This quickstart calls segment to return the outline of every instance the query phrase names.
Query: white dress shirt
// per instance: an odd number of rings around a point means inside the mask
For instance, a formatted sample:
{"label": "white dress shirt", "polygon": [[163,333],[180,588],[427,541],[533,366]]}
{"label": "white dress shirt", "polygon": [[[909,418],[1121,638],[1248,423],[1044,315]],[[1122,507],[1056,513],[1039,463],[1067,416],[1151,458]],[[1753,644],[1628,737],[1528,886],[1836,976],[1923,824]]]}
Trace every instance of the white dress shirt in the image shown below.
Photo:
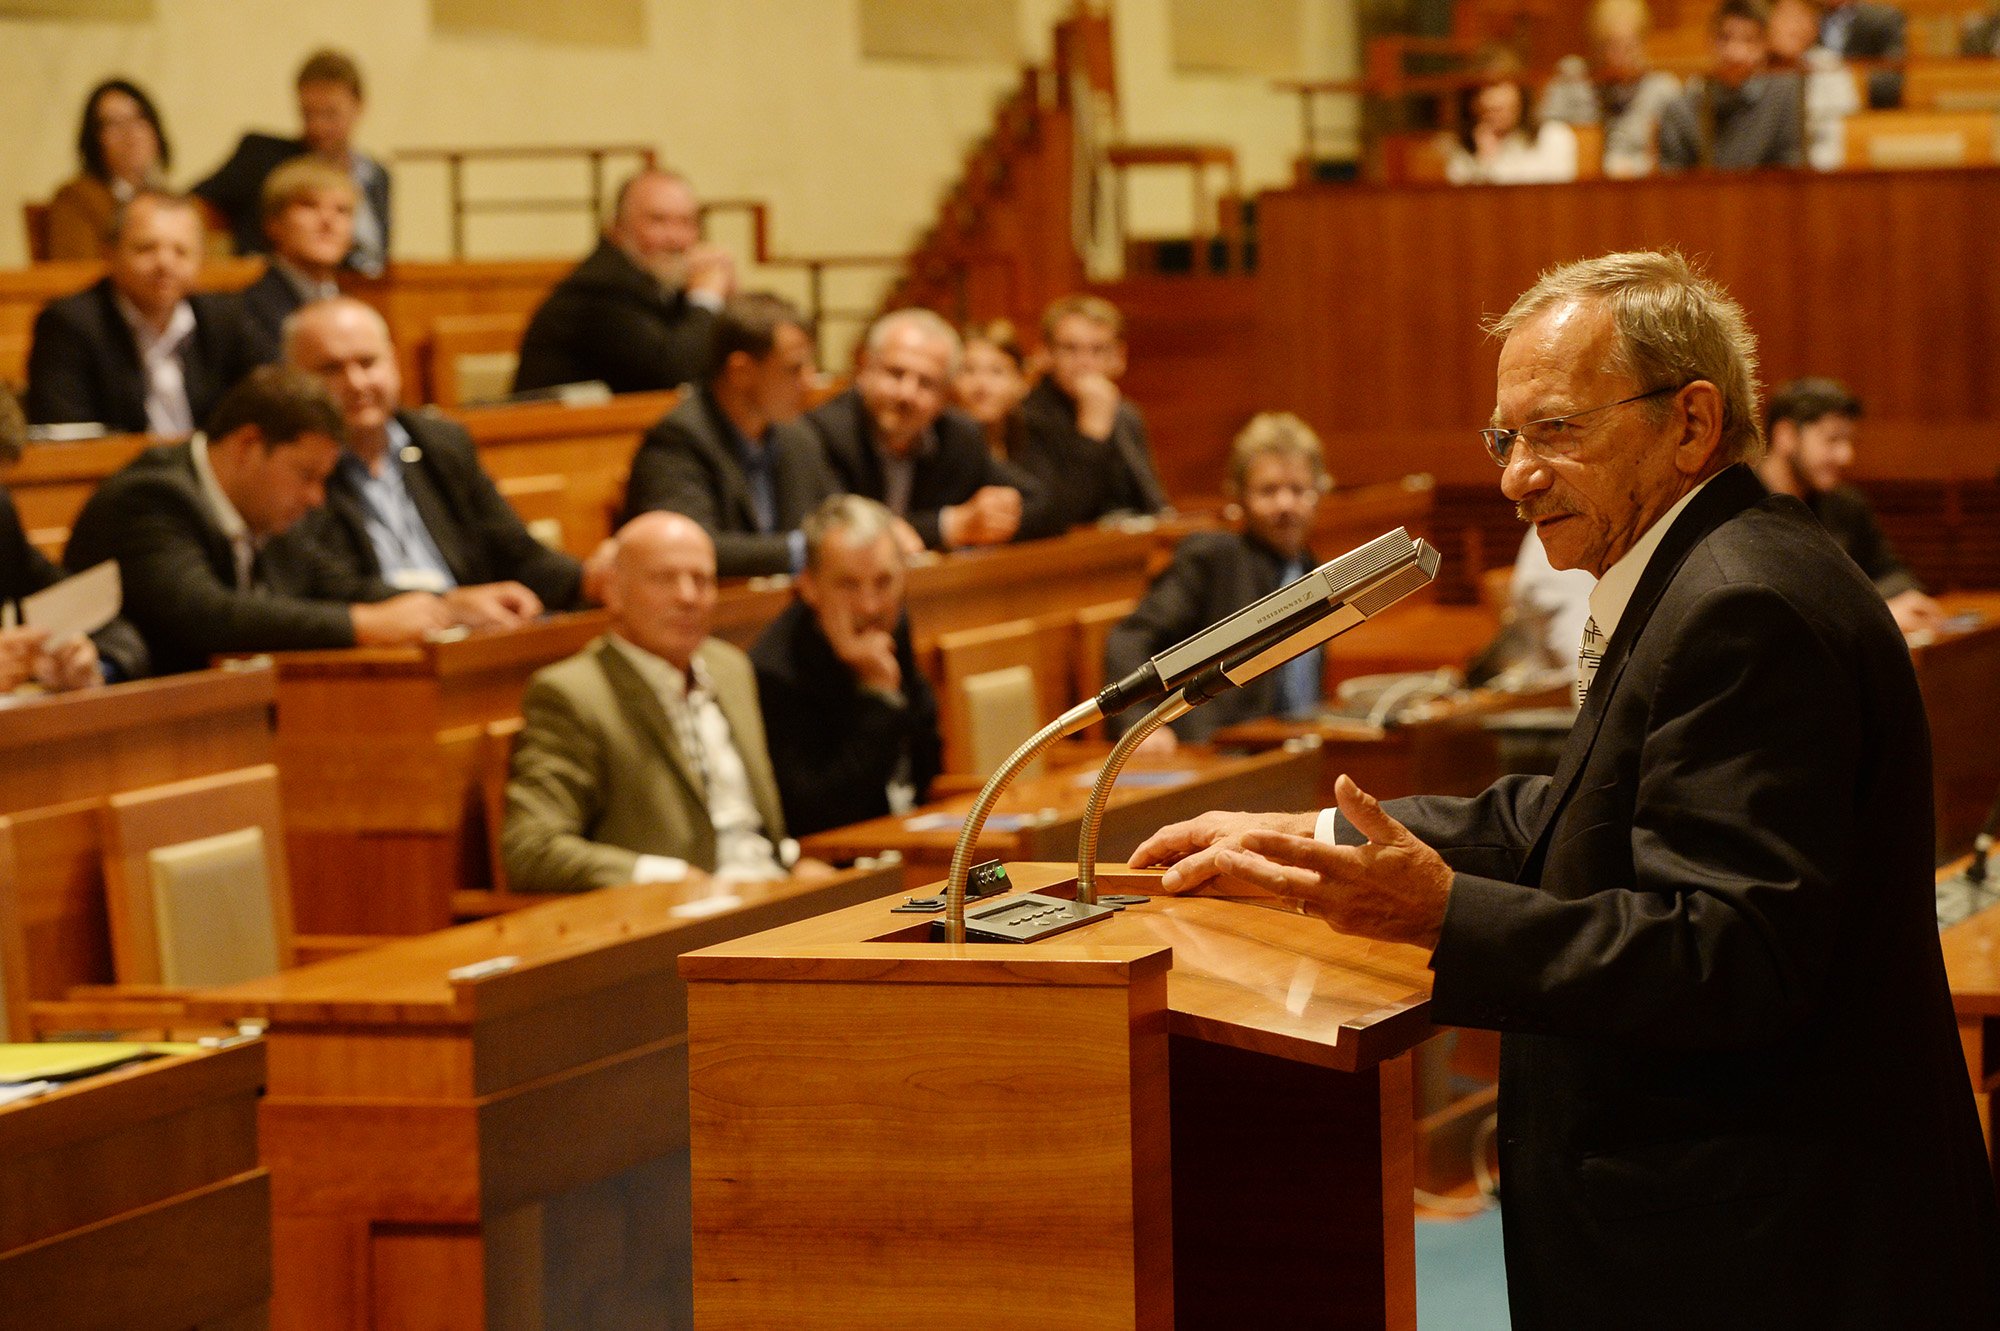
{"label": "white dress shirt", "polygon": [[[668,661],[613,634],[610,639],[658,696],[674,729],[676,741],[703,788],[717,847],[716,878],[731,881],[759,881],[786,877],[782,849],[768,838],[751,793],[747,771],[727,719],[716,700],[713,687],[698,657],[691,662],[692,681]],[[678,881],[686,876],[690,865],[679,857],[641,855],[635,870],[635,881]]]}
{"label": "white dress shirt", "polygon": [[195,427],[188,398],[181,355],[185,344],[195,331],[196,321],[191,305],[184,299],[175,306],[162,330],[156,333],[135,306],[121,293],[115,293],[115,303],[135,339],[146,386],[146,409],[148,433],[156,437],[177,438],[191,434]]}
{"label": "white dress shirt", "polygon": [[191,458],[199,486],[221,530],[231,543],[236,572],[236,588],[241,591],[251,590],[253,582],[252,569],[259,544],[250,531],[245,520],[219,484],[208,456],[207,439],[198,432],[189,441]]}

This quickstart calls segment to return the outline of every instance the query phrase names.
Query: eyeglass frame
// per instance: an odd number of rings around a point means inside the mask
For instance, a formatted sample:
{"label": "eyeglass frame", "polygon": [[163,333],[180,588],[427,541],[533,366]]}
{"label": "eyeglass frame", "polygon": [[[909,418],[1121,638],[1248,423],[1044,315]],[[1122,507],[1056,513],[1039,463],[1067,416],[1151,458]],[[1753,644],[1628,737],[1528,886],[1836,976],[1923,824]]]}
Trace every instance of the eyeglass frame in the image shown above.
{"label": "eyeglass frame", "polygon": [[[1679,391],[1689,384],[1663,386],[1610,403],[1557,416],[1529,421],[1515,428],[1483,427],[1478,432],[1488,454],[1503,470],[1508,464],[1515,442],[1521,440],[1525,431],[1537,425],[1565,425],[1576,418],[1610,410],[1616,407]],[[1537,456],[1545,458],[1549,455],[1529,447]],[[1505,448],[1501,447],[1501,440],[1505,440]]]}

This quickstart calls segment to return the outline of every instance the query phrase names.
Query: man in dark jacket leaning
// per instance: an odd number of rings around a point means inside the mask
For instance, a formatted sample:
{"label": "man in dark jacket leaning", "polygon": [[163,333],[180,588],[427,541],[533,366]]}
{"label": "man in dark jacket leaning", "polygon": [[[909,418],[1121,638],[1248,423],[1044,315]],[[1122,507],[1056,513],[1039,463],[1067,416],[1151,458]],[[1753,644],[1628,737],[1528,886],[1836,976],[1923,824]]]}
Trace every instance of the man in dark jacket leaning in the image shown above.
{"label": "man in dark jacket leaning", "polygon": [[533,619],[546,608],[573,609],[584,603],[582,572],[578,560],[535,540],[482,467],[466,430],[443,417],[399,411],[400,372],[387,327],[375,309],[349,297],[313,303],[287,318],[285,351],[291,364],[317,376],[341,404],[348,442],[328,482],[326,505],[274,543],[267,557],[281,567],[307,560],[333,564],[358,577],[378,579],[397,588],[441,595],[458,623],[471,628],[507,627]]}
{"label": "man in dark jacket leaning", "polygon": [[649,169],[632,176],[618,193],[613,222],[594,251],[557,285],[531,319],[523,339],[513,387],[519,392],[584,381],[602,381],[617,393],[670,389],[695,379],[703,369],[715,313],[735,286],[733,263],[726,252],[701,242],[699,207],[689,183],[676,173]]}
{"label": "man in dark jacket leaning", "polygon": [[904,605],[904,557],[897,540],[895,519],[883,505],[861,496],[844,495],[828,499],[803,525],[808,564],[797,580],[798,598],[761,634],[752,649],[767,740],[789,829],[797,836],[907,810],[923,800],[942,763],[936,699],[915,660]]}

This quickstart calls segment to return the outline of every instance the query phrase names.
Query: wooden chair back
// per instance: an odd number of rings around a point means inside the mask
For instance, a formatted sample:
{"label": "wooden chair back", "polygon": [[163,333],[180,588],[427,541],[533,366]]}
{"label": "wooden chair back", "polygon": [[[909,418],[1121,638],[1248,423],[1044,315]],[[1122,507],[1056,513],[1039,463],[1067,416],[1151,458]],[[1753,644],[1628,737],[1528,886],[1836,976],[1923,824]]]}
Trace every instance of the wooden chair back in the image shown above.
{"label": "wooden chair back", "polygon": [[[988,777],[1043,725],[1035,673],[1029,666],[1017,665],[971,675],[962,684],[966,717],[967,770],[983,778]],[[1045,763],[1039,758],[1022,770],[1023,777],[1038,775]]]}
{"label": "wooden chair back", "polygon": [[50,209],[48,202],[24,201],[22,205],[23,222],[28,260],[33,263],[48,262],[51,254]]}
{"label": "wooden chair back", "polygon": [[433,322],[429,343],[429,377],[433,403],[447,407],[499,400],[510,393],[528,316],[517,312],[440,316]]}
{"label": "wooden chair back", "polygon": [[1843,168],[1870,170],[1987,166],[1994,163],[1995,116],[1991,113],[1968,112],[1881,111],[1855,114],[1844,121],[1845,149]]}
{"label": "wooden chair back", "polygon": [[102,812],[106,895],[115,973],[120,984],[214,985],[250,978],[292,965],[295,959],[277,768],[265,765],[113,795]]}
{"label": "wooden chair back", "polygon": [[16,899],[20,870],[11,817],[0,817],[0,1040],[19,1042],[32,1039],[32,1027],[28,1012],[27,972],[27,949]]}
{"label": "wooden chair back", "polygon": [[1902,106],[1907,110],[1952,113],[1977,112],[2000,113],[2000,61],[1983,58],[1912,61],[1904,70]]}
{"label": "wooden chair back", "polygon": [[[988,626],[942,634],[937,638],[938,682],[945,771],[989,775],[992,768],[978,766],[972,712],[966,686],[973,677],[1023,666],[1033,687],[1029,714],[1036,718],[1028,733],[1069,707],[1072,700],[1076,628],[1075,612],[1057,612],[1035,618],[1011,620]],[[994,682],[983,685],[982,706],[991,706]]]}
{"label": "wooden chair back", "polygon": [[1572,126],[1577,146],[1577,180],[1597,179],[1602,177],[1605,142],[1605,133],[1602,124]]}
{"label": "wooden chair back", "polygon": [[108,983],[112,974],[103,874],[99,811],[102,801],[91,799],[0,816],[0,914],[0,964],[5,966],[9,1033],[16,1039],[31,1038],[29,1004],[63,999],[75,986]]}

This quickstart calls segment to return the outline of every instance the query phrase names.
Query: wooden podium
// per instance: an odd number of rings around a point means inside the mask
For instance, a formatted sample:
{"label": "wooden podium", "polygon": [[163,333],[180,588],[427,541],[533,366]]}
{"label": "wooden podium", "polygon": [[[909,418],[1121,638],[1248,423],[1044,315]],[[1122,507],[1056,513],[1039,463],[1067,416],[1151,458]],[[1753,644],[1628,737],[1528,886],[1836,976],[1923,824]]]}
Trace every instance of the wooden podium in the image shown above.
{"label": "wooden podium", "polygon": [[[1339,936],[1318,921],[1237,901],[1163,897],[1037,944],[945,945],[926,941],[932,917],[890,913],[898,896],[687,954],[680,963],[688,983],[696,1314],[701,1327],[1222,1328],[1277,1326],[1415,1327],[1410,1050],[1428,1035],[1429,970],[1420,950]],[[1009,865],[1016,887],[1068,892],[1069,865]],[[1103,874],[1101,891],[1145,893],[1153,875]]]}
{"label": "wooden podium", "polygon": [[894,869],[728,889],[661,884],[616,887],[565,898],[189,998],[191,1012],[217,1020],[264,1019],[270,1074],[257,1121],[270,1174],[274,1280],[271,1325],[280,1329],[426,1327],[443,1331],[542,1326],[686,1327],[688,1318],[684,1004],[675,962],[681,951],[874,898],[896,884]]}

